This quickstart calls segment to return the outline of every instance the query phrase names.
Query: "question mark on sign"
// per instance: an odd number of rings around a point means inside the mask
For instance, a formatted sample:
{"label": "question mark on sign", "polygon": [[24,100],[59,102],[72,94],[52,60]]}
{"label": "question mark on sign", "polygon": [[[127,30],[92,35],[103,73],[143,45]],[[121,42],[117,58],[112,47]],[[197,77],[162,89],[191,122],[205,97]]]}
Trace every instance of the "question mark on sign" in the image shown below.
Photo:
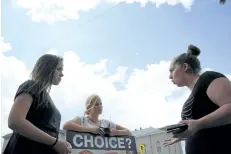
{"label": "question mark on sign", "polygon": [[126,143],[127,143],[129,148],[131,148],[131,139],[130,138],[126,138]]}

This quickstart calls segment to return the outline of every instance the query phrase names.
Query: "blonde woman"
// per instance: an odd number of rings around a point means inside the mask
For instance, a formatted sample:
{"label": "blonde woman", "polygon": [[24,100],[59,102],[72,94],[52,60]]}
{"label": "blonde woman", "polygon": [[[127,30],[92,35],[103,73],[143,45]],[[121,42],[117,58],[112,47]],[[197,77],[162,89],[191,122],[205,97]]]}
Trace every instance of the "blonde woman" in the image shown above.
{"label": "blonde woman", "polygon": [[84,116],[78,117],[80,116],[78,116],[71,120],[66,122],[63,127],[63,129],[68,130],[80,132],[86,132],[96,134],[100,134],[100,127],[109,128],[110,130],[110,136],[129,136],[133,134],[127,129],[119,125],[107,120],[103,119],[99,119],[100,114],[102,114],[103,107],[102,104],[101,100],[99,96],[95,94],[93,94],[88,97],[86,101],[86,110]]}

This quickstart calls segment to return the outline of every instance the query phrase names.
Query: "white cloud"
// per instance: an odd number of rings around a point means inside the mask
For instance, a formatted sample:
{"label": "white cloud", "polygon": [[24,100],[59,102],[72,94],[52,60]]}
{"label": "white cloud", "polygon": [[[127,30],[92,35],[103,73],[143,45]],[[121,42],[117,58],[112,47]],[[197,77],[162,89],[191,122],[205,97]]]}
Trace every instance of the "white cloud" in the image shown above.
{"label": "white cloud", "polygon": [[58,51],[55,49],[50,49],[47,53],[47,54],[51,54],[56,55],[58,54]]}
{"label": "white cloud", "polygon": [[[71,118],[84,113],[84,104],[87,96],[93,93],[99,94],[102,98],[104,105],[104,118],[110,118],[116,122],[132,129],[143,127],[148,127],[151,125],[155,127],[160,127],[164,125],[177,122],[180,118],[180,110],[183,102],[187,95],[187,91],[182,93],[185,94],[176,98],[171,97],[172,93],[179,90],[168,80],[168,68],[169,62],[161,61],[160,63],[147,65],[145,69],[133,69],[131,74],[127,73],[128,68],[124,66],[118,66],[115,72],[108,72],[108,59],[103,59],[95,64],[88,64],[82,61],[79,56],[72,51],[68,51],[63,53],[64,61],[64,77],[60,85],[60,86],[52,88],[51,94],[58,107],[63,115],[62,122]],[[14,95],[18,87],[24,80],[28,79],[31,70],[29,70],[25,63],[12,56],[6,56],[1,51],[1,66],[9,66],[1,68],[2,92],[2,112],[3,134],[9,132],[7,125],[7,118],[10,108],[12,105]],[[48,53],[57,53],[56,49],[52,49]],[[1,46],[5,46],[3,42],[1,42]],[[118,83],[122,87],[118,88]]]}
{"label": "white cloud", "polygon": [[3,42],[3,38],[0,44],[2,45],[0,46],[9,46],[5,48],[4,47],[2,51],[1,49],[0,57],[0,61],[1,79],[1,116],[2,132],[0,133],[4,134],[8,132],[9,131],[7,127],[7,119],[11,106],[13,102],[13,98],[19,84],[25,80],[29,75],[29,71],[24,63],[16,58],[17,57],[10,56],[6,57],[5,55],[4,57],[4,52],[10,51],[8,50],[11,49],[11,48],[9,44]]}
{"label": "white cloud", "polygon": [[10,43],[4,43],[4,39],[5,38],[1,37],[0,44],[0,53],[6,52],[10,50],[11,50],[11,46]]}
{"label": "white cloud", "polygon": [[[154,64],[147,65],[144,69],[133,69],[131,74],[127,73],[128,68],[123,66],[118,66],[114,73],[108,71],[108,59],[103,59],[95,64],[88,64],[81,60],[79,56],[74,51],[68,51],[63,53],[64,61],[64,77],[60,85],[52,88],[51,95],[61,112],[62,116],[62,123],[78,115],[83,115],[85,101],[87,96],[93,93],[97,93],[101,96],[104,106],[104,110],[103,117],[110,119],[115,122],[133,130],[136,128],[153,126],[154,127],[161,127],[168,124],[172,124],[178,122],[180,119],[180,111],[184,102],[189,94],[189,91],[185,88],[176,88],[168,79],[168,72],[169,62],[164,61]],[[7,127],[7,118],[12,105],[15,92],[20,84],[29,77],[30,73],[29,67],[23,62],[12,56],[5,56],[4,53],[11,49],[9,45],[8,47],[1,48],[4,49],[1,53],[1,66],[8,66],[6,67],[1,67],[1,79],[2,83],[1,88],[1,96],[2,108],[1,112],[2,132],[1,130],[2,135],[11,132]],[[1,46],[7,46],[2,39]],[[122,88],[116,87],[118,82]],[[51,50],[56,53],[55,49]]]}
{"label": "white cloud", "polygon": [[53,23],[57,21],[64,21],[70,19],[75,19],[73,20],[79,19],[79,15],[81,12],[85,12],[95,8],[101,3],[113,4],[114,5],[120,3],[124,3],[128,4],[135,3],[140,3],[141,7],[145,7],[147,3],[151,3],[156,4],[156,8],[163,4],[174,5],[180,4],[184,6],[187,10],[190,10],[190,8],[193,4],[194,0],[32,0],[34,1],[26,0],[17,0],[13,3],[15,7],[19,7],[27,9],[27,15],[31,16],[32,20],[36,22],[40,22],[43,21],[49,23]]}

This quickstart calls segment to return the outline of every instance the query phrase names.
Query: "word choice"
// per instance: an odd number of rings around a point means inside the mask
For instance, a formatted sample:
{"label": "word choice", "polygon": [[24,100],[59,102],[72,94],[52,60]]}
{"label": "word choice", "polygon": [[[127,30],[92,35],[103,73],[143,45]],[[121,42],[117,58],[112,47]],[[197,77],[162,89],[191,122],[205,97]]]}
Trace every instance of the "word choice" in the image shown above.
{"label": "word choice", "polygon": [[103,148],[118,149],[130,148],[131,143],[131,139],[127,138],[128,139],[117,137],[110,137],[94,136],[85,135],[75,134],[73,138],[73,144],[77,147],[85,147],[94,148],[92,147]]}

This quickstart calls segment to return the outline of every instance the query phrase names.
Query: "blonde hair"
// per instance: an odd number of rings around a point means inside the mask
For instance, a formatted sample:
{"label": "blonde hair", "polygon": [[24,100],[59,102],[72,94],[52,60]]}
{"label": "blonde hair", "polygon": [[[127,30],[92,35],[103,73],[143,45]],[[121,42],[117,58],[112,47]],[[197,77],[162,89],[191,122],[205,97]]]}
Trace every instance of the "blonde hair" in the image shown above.
{"label": "blonde hair", "polygon": [[86,110],[84,113],[84,115],[89,115],[90,110],[94,107],[98,100],[100,100],[100,99],[99,95],[95,94],[91,94],[93,95],[90,95],[87,99],[85,104]]}

